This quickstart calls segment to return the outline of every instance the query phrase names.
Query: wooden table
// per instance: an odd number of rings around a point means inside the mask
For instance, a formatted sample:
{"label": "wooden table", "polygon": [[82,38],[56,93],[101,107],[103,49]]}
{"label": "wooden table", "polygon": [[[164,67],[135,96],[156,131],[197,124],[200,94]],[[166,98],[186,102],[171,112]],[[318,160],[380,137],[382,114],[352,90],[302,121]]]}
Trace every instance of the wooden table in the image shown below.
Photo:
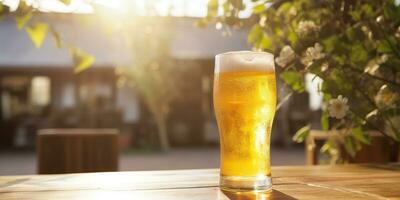
{"label": "wooden table", "polygon": [[306,166],[284,167],[272,167],[274,185],[272,192],[264,193],[233,193],[221,192],[218,187],[218,170],[214,169],[194,170],[157,171],[127,172],[89,173],[79,174],[49,175],[9,176],[0,177],[0,199],[10,200],[17,199],[52,199],[63,200],[80,199],[84,200],[99,199],[158,199],[163,200],[178,199],[201,200],[216,199],[220,200],[229,199],[364,199],[400,199],[400,164],[393,164],[389,165],[354,165],[332,166]]}

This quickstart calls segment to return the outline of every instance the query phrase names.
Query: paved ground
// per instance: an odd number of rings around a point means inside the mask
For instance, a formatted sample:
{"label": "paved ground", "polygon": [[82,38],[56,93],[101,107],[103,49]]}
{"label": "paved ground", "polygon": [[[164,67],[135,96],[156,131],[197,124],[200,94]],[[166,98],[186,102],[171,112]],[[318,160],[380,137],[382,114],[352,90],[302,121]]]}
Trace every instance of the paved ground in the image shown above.
{"label": "paved ground", "polygon": [[[169,152],[164,153],[154,152],[129,152],[121,153],[120,160],[120,171],[143,170],[156,170],[179,169],[211,168],[216,168],[219,164],[219,152],[218,148],[199,148],[195,149],[174,149]],[[36,173],[36,155],[32,152],[0,152],[0,175],[11,175],[34,174]],[[304,152],[302,148],[280,149],[282,148],[272,148],[272,165],[302,165],[305,163]]]}

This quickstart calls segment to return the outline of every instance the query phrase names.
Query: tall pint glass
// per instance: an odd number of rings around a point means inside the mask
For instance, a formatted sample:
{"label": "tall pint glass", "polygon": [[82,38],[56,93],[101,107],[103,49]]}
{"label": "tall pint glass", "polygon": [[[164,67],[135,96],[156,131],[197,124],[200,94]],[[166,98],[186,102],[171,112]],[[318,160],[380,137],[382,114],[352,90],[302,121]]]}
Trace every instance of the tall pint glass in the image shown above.
{"label": "tall pint glass", "polygon": [[271,129],[276,107],[276,85],[274,63],[274,58],[272,54],[264,52],[239,51],[237,52],[230,52],[217,55],[215,62],[214,87],[214,106],[220,137],[221,166],[220,167],[220,186],[222,190],[241,191],[257,190],[264,191],[271,189],[272,184],[271,180],[270,157],[270,141]]}

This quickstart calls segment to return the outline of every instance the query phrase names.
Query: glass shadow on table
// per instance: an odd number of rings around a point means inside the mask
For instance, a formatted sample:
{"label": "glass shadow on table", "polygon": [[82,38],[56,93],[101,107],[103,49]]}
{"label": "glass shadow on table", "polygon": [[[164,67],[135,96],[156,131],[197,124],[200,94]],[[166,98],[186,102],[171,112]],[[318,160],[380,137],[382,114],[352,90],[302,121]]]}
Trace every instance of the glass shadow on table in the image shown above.
{"label": "glass shadow on table", "polygon": [[219,192],[220,194],[218,200],[293,200],[297,199],[278,191],[274,189],[266,192],[237,192],[220,190]]}

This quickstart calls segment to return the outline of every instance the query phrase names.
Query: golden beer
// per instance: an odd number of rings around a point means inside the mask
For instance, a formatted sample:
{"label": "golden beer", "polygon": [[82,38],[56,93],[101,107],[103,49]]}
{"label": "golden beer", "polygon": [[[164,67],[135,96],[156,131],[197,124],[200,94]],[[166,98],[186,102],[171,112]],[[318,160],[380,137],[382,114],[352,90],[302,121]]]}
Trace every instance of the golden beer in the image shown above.
{"label": "golden beer", "polygon": [[[218,69],[216,67],[214,82],[214,106],[220,134],[221,158],[220,184],[223,189],[244,190],[266,190],[271,187],[270,152],[270,140],[271,128],[275,112],[276,102],[276,86],[275,75],[273,65],[273,56],[267,53],[249,52],[231,52],[233,53],[223,54],[216,58]],[[221,59],[230,59],[231,56],[238,60],[232,62],[225,62]],[[266,57],[254,63],[253,62],[256,57]],[[233,66],[223,66],[229,64]],[[243,57],[243,61],[239,59]]]}

